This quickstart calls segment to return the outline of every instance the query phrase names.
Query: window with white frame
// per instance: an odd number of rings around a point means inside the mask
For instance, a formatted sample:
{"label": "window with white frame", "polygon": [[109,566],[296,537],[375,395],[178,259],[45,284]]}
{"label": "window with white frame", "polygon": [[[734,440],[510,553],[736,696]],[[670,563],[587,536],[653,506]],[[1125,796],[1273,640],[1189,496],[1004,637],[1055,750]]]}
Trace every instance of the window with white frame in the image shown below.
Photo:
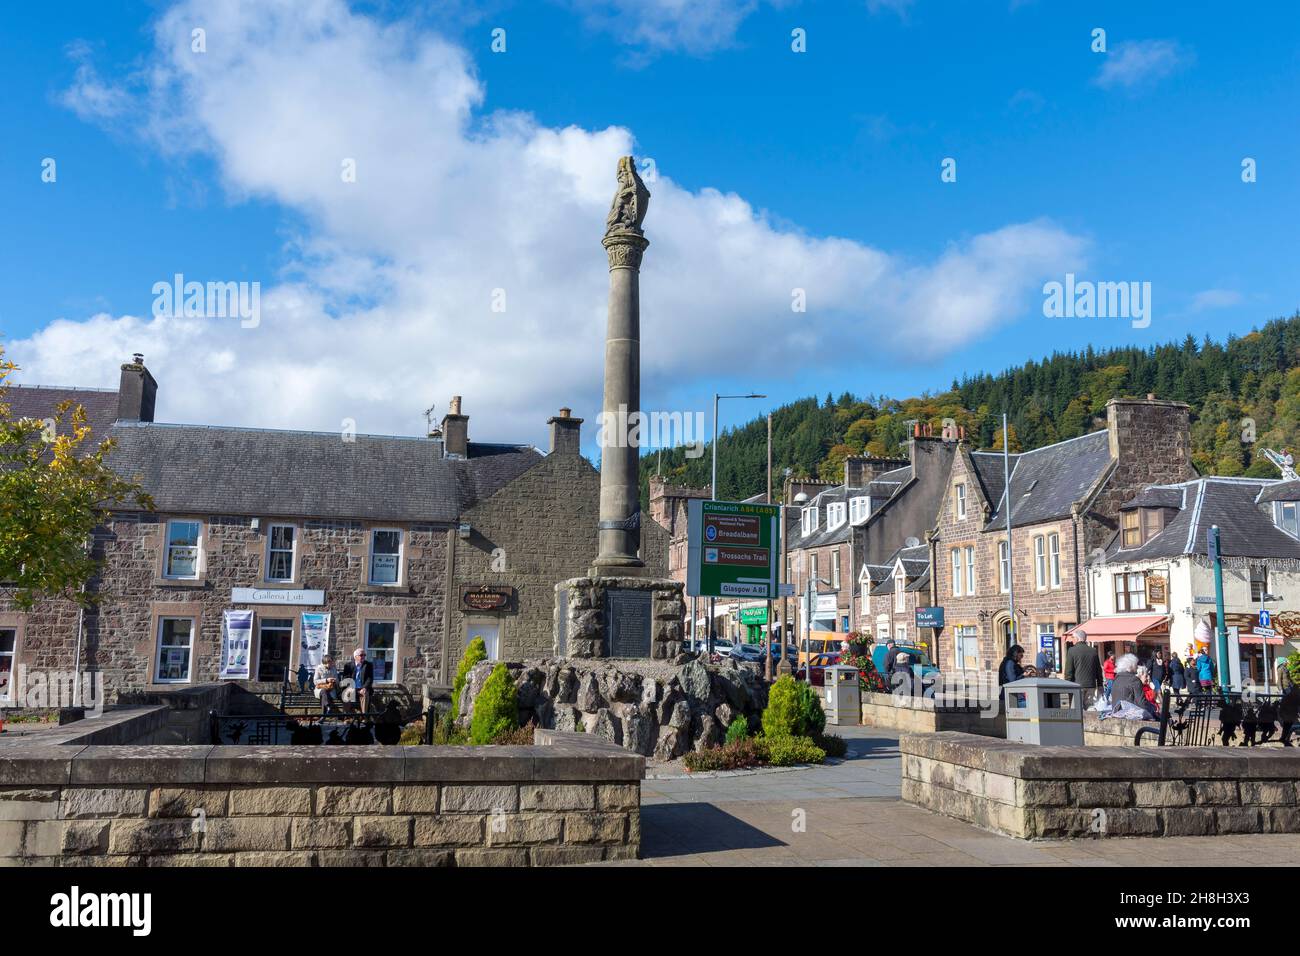
{"label": "window with white frame", "polygon": [[1048,536],[1048,550],[1050,583],[1052,588],[1059,588],[1061,584],[1061,563],[1060,542],[1059,533],[1053,533]]}
{"label": "window with white frame", "polygon": [[1010,557],[1010,549],[1007,541],[1003,540],[998,543],[999,563],[999,588],[1001,593],[1008,593],[1010,589],[1011,574]]}
{"label": "window with white frame", "polygon": [[398,626],[396,621],[366,621],[365,627],[364,646],[367,659],[373,663],[374,683],[395,683],[395,665],[398,637]]}
{"label": "window with white frame", "polygon": [[271,524],[267,534],[266,581],[287,582],[293,581],[296,568],[296,548],[297,538],[295,525],[286,524]]}
{"label": "window with white frame", "polygon": [[1275,523],[1280,529],[1295,537],[1300,537],[1300,503],[1293,501],[1275,502],[1274,518]]}
{"label": "window with white frame", "polygon": [[840,551],[837,547],[832,554],[832,588],[838,591],[841,584],[841,556]]}
{"label": "window with white frame", "polygon": [[17,632],[15,628],[0,628],[0,700],[10,701],[13,690],[14,665],[16,654],[16,640]]}
{"label": "window with white frame", "polygon": [[958,597],[962,596],[963,592],[963,581],[964,577],[962,552],[960,548],[952,549],[951,555],[952,567],[952,590],[953,596]]}
{"label": "window with white frame", "polygon": [[810,577],[812,580],[812,589],[816,592],[818,585],[817,580],[819,572],[819,555],[813,552],[810,556]]}
{"label": "window with white frame", "polygon": [[1035,583],[1035,588],[1041,590],[1047,588],[1047,572],[1046,541],[1043,536],[1036,536],[1033,540],[1034,551]]}
{"label": "window with white frame", "polygon": [[200,561],[201,522],[194,520],[168,520],[166,528],[166,550],[164,558],[164,576],[169,578],[184,579],[195,579],[199,577]]}
{"label": "window with white frame", "polygon": [[850,504],[850,516],[852,523],[856,524],[865,521],[870,515],[870,498],[865,496],[851,498]]}
{"label": "window with white frame", "polygon": [[955,485],[955,504],[956,518],[959,520],[965,519],[967,515],[967,507],[966,484],[963,482]]}
{"label": "window with white frame", "polygon": [[801,515],[801,528],[803,536],[807,536],[818,529],[819,524],[818,511],[818,507],[814,505],[803,508]]}
{"label": "window with white frame", "polygon": [[402,531],[398,529],[372,529],[371,536],[369,562],[369,583],[377,585],[399,584],[402,547]]}
{"label": "window with white frame", "polygon": [[967,579],[966,584],[966,594],[969,596],[975,595],[976,591],[975,562],[975,549],[973,545],[967,546],[964,550],[965,554],[966,574]]}
{"label": "window with white frame", "polygon": [[896,569],[895,573],[894,592],[894,611],[900,613],[906,611],[905,594],[905,580],[901,570]]}
{"label": "window with white frame", "polygon": [[161,617],[159,623],[155,683],[187,683],[191,680],[195,623],[193,618],[179,617]]}
{"label": "window with white frame", "polygon": [[846,505],[843,503],[832,503],[827,506],[827,528],[831,529],[835,528],[844,523],[846,514]]}
{"label": "window with white frame", "polygon": [[901,623],[896,625],[895,632],[895,644],[907,644],[907,625]]}

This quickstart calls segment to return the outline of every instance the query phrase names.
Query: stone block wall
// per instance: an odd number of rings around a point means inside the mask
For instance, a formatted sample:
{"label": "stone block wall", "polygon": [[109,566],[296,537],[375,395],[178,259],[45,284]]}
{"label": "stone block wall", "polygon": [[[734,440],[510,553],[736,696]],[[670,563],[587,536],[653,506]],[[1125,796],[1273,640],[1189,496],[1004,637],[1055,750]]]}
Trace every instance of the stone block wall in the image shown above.
{"label": "stone block wall", "polygon": [[640,841],[640,785],[645,760],[598,740],[577,735],[540,731],[535,746],[482,748],[454,747],[114,747],[38,746],[0,749],[0,865],[248,866],[541,866],[636,858]]}
{"label": "stone block wall", "polygon": [[[1084,744],[1090,746],[1116,746],[1129,747],[1136,746],[1135,739],[1137,733],[1142,727],[1158,731],[1159,722],[1113,718],[1103,719],[1094,712],[1086,710],[1083,716]],[[1151,736],[1145,736],[1143,746],[1155,746],[1156,738]]]}
{"label": "stone block wall", "polygon": [[956,731],[985,736],[1005,738],[1005,717],[996,703],[988,710],[973,706],[951,707],[936,707],[932,698],[866,692],[862,696],[862,722],[864,726],[882,727],[909,733],[931,733],[943,731]]}
{"label": "stone block wall", "polygon": [[902,799],[990,830],[1025,839],[1140,836],[1197,836],[1242,833],[1300,833],[1300,752],[1278,748],[1145,748],[1041,747],[956,733],[903,736]]}
{"label": "stone block wall", "polygon": [[671,660],[683,652],[685,606],[682,585],[669,579],[640,577],[578,577],[555,584],[554,638],[551,653],[558,657],[593,658],[610,656],[605,610],[608,590],[651,591],[651,632],[650,659]]}

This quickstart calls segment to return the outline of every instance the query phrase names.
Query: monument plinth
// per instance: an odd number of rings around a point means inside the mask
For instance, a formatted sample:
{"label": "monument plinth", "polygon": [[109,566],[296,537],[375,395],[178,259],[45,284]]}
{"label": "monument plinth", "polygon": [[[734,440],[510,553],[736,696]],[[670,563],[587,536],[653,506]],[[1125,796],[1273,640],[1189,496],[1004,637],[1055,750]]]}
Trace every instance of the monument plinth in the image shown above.
{"label": "monument plinth", "polygon": [[616,190],[602,242],[607,254],[610,278],[600,439],[601,447],[600,496],[597,555],[587,577],[561,582],[557,587],[554,651],[560,656],[589,657],[674,657],[682,648],[684,603],[681,583],[652,577],[639,553],[642,515],[639,500],[639,470],[640,354],[639,269],[648,243],[642,228],[650,196],[629,155],[619,159]]}

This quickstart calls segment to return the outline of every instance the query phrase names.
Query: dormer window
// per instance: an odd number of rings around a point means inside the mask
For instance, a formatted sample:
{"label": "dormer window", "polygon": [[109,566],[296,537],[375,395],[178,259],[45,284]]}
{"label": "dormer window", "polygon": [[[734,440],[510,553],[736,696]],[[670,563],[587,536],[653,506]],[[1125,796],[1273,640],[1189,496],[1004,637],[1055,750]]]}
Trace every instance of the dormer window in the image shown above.
{"label": "dormer window", "polygon": [[1159,508],[1135,508],[1121,513],[1121,547],[1126,549],[1139,547],[1153,538],[1163,530],[1164,522],[1164,511]]}
{"label": "dormer window", "polygon": [[827,508],[827,528],[831,529],[835,528],[844,523],[846,512],[846,505],[842,503],[830,503]]}
{"label": "dormer window", "polygon": [[1280,529],[1294,537],[1300,537],[1300,502],[1290,501],[1280,501],[1274,503],[1274,523]]}
{"label": "dormer window", "polygon": [[870,498],[866,496],[853,497],[850,502],[850,518],[852,523],[858,524],[866,520],[870,515]]}
{"label": "dormer window", "polygon": [[807,536],[818,529],[818,509],[816,505],[803,508],[801,519],[801,530],[803,536]]}

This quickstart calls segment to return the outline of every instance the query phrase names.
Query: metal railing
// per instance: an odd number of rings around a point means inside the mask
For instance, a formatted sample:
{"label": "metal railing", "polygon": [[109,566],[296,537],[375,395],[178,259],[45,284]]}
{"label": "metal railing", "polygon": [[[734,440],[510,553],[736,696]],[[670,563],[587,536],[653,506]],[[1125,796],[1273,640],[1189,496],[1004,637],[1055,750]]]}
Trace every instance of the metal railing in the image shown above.
{"label": "metal railing", "polygon": [[[1225,691],[1216,688],[1206,692],[1175,695],[1168,689],[1162,690],[1159,728],[1143,727],[1134,736],[1134,744],[1142,747],[1144,738],[1156,735],[1156,746],[1190,747],[1230,746],[1240,738],[1240,746],[1256,746],[1271,743],[1276,735],[1283,745],[1289,745],[1295,721],[1289,709],[1282,706],[1283,695]],[[1284,715],[1292,716],[1292,720],[1283,720]]]}

